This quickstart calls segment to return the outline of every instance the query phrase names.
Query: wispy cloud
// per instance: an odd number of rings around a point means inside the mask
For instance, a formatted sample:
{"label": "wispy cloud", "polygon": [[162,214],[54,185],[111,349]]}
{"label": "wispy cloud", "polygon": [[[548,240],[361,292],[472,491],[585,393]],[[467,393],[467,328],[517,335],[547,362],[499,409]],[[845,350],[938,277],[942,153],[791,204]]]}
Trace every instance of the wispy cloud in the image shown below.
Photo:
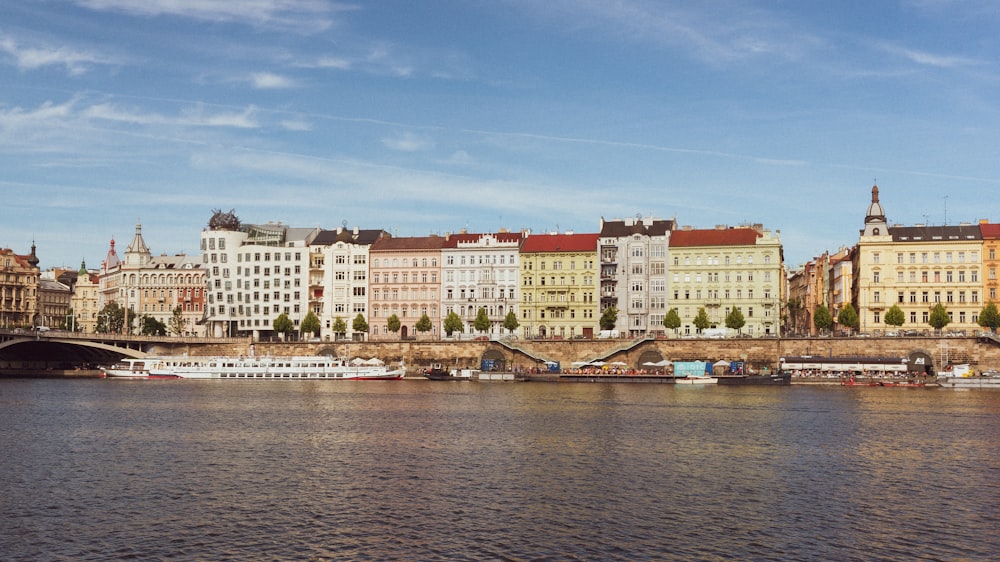
{"label": "wispy cloud", "polygon": [[298,85],[293,79],[280,75],[268,72],[251,73],[250,81],[255,88],[260,89],[282,89],[293,88]]}
{"label": "wispy cloud", "polygon": [[434,140],[428,137],[419,135],[409,132],[405,132],[389,137],[384,137],[382,140],[383,145],[390,149],[407,152],[412,152],[428,150],[434,147]]}
{"label": "wispy cloud", "polygon": [[879,44],[879,46],[882,50],[894,55],[902,57],[913,62],[921,65],[942,68],[951,68],[969,66],[980,64],[980,61],[968,57],[936,54],[885,43]]}
{"label": "wispy cloud", "polygon": [[103,65],[118,64],[120,61],[114,57],[99,53],[71,47],[34,46],[30,47],[20,45],[13,39],[8,37],[0,40],[0,52],[5,53],[13,58],[17,67],[22,70],[35,70],[49,66],[64,66],[70,75],[79,75],[86,72],[95,65]]}
{"label": "wispy cloud", "polygon": [[84,117],[90,119],[97,119],[141,125],[160,125],[247,128],[256,128],[260,126],[257,117],[257,109],[253,106],[249,106],[240,112],[211,111],[202,106],[196,106],[184,109],[179,115],[171,116],[153,112],[144,112],[120,108],[113,104],[106,103],[89,106],[80,114]]}
{"label": "wispy cloud", "polygon": [[75,0],[76,4],[93,10],[118,12],[147,17],[172,16],[214,22],[237,23],[262,27],[273,27],[311,32],[323,31],[333,26],[338,12],[355,8],[323,0],[146,0],[138,2],[134,0]]}
{"label": "wispy cloud", "polygon": [[612,3],[602,0],[553,0],[542,3],[530,1],[519,3],[526,12],[556,22],[564,30],[598,30],[605,35],[627,41],[669,46],[689,52],[695,57],[717,65],[764,55],[784,59],[797,59],[822,44],[822,39],[806,32],[773,12],[740,3],[719,6],[711,2],[668,2],[644,0],[620,0]]}

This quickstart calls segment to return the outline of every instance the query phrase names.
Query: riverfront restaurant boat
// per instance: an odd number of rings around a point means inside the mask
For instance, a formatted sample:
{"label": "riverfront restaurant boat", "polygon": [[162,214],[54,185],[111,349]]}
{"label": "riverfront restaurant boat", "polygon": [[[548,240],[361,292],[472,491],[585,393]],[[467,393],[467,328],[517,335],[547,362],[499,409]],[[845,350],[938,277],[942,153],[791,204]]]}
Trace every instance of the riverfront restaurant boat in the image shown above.
{"label": "riverfront restaurant boat", "polygon": [[[147,378],[222,379],[257,380],[380,380],[401,379],[405,374],[405,366],[390,370],[378,359],[363,360],[359,359],[350,360],[328,356],[309,356],[279,357],[271,356],[207,357],[165,356],[156,358],[140,360],[124,360],[126,364],[130,362],[145,361],[144,368],[148,374]],[[126,370],[111,368],[106,371],[108,377],[122,376]]]}

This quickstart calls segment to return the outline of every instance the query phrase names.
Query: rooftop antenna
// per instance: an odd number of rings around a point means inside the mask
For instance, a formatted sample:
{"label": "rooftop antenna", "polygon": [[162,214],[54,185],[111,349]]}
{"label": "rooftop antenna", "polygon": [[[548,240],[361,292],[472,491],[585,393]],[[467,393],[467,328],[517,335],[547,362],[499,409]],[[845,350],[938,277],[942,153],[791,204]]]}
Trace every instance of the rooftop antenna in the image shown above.
{"label": "rooftop antenna", "polygon": [[944,199],[944,226],[948,226],[947,217],[947,201],[949,196],[945,194]]}

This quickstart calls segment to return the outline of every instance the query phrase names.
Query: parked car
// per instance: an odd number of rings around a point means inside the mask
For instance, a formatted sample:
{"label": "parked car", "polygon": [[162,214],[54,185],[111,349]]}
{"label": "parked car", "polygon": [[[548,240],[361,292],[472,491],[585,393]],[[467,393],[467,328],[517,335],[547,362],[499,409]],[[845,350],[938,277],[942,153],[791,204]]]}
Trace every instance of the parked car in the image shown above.
{"label": "parked car", "polygon": [[50,331],[50,328],[46,326],[39,325],[34,328],[36,332],[42,333]]}

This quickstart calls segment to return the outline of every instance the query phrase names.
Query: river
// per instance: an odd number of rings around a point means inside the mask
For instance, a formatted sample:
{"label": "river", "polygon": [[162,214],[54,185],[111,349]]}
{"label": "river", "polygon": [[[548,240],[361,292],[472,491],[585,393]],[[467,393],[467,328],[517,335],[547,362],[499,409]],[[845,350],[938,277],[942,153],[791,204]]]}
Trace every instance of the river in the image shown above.
{"label": "river", "polygon": [[827,386],[734,387],[640,384],[430,382],[426,381],[161,381],[0,379],[0,559],[9,560],[988,560],[1000,557],[1000,392]]}

